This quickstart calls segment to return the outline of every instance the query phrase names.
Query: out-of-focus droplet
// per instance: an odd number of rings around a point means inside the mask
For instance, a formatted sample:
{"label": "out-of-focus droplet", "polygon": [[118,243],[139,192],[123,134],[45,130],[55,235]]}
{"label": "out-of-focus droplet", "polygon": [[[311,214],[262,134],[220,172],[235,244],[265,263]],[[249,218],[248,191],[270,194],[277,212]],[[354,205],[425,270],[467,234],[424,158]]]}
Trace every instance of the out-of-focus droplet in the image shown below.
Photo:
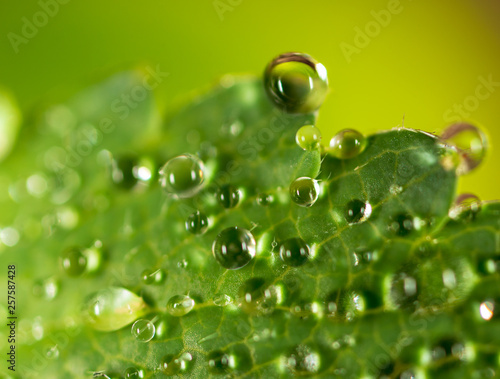
{"label": "out-of-focus droplet", "polygon": [[367,145],[367,141],[365,137],[359,132],[355,130],[351,129],[345,129],[336,134],[331,140],[328,150],[328,153],[333,156],[340,159],[348,159],[356,157],[364,151]]}
{"label": "out-of-focus droplet", "polygon": [[477,127],[471,124],[464,122],[459,122],[448,127],[441,135],[441,139],[455,147],[458,151],[460,159],[456,170],[458,175],[462,175],[466,174],[481,164],[487,152],[488,144],[486,135]]}
{"label": "out-of-focus droplet", "polygon": [[59,291],[60,285],[58,280],[54,277],[50,277],[44,280],[38,280],[34,283],[32,291],[35,297],[42,297],[47,300],[51,300],[55,298]]}
{"label": "out-of-focus droplet", "polygon": [[284,361],[289,370],[296,375],[310,375],[318,372],[320,368],[320,362],[321,364],[320,356],[317,352],[310,347],[306,345],[299,345],[292,349],[290,353],[284,357]]}
{"label": "out-of-focus droplet", "polygon": [[480,304],[479,309],[480,316],[485,320],[488,321],[492,319],[495,313],[495,303],[491,300],[486,300]]}
{"label": "out-of-focus droplet", "polygon": [[85,272],[87,265],[87,257],[83,254],[81,249],[77,248],[71,248],[64,252],[61,257],[61,265],[65,273],[69,276],[75,277],[79,276]]}
{"label": "out-of-focus droplet", "polygon": [[140,379],[144,378],[144,371],[135,367],[128,367],[124,372],[123,377],[126,379]]}
{"label": "out-of-focus droplet", "polygon": [[205,180],[205,167],[202,161],[194,155],[188,154],[183,154],[169,160],[160,170],[160,181],[162,186],[167,193],[174,195],[180,198],[187,198],[192,197],[198,193],[202,188]]}
{"label": "out-of-focus droplet", "polygon": [[167,375],[182,375],[188,372],[192,366],[193,362],[193,358],[192,354],[188,352],[185,352],[177,356],[171,355],[170,354],[165,356],[161,359],[160,369],[163,373]]}
{"label": "out-of-focus droplet", "polygon": [[370,217],[372,210],[371,204],[367,202],[360,200],[356,199],[350,201],[347,205],[345,215],[346,221],[351,224],[364,222]]}
{"label": "out-of-focus droplet", "polygon": [[166,271],[160,268],[159,269],[153,270],[148,270],[150,269],[144,270],[141,274],[141,278],[144,284],[160,284],[164,281],[166,277]]}
{"label": "out-of-focus droplet", "polygon": [[117,330],[131,323],[143,314],[146,308],[146,304],[142,298],[124,288],[118,287],[111,287],[97,292],[90,296],[86,301],[83,308],[83,314],[87,321],[94,329],[102,331],[112,331]]}
{"label": "out-of-focus droplet", "polygon": [[457,197],[454,204],[450,208],[448,215],[451,219],[457,220],[472,221],[477,215],[481,209],[481,203],[480,199],[476,196],[470,193],[466,193]]}
{"label": "out-of-focus droplet", "polygon": [[289,189],[290,195],[294,203],[300,206],[305,207],[310,207],[315,203],[318,198],[319,194],[319,186],[317,181],[313,179],[306,177],[300,177],[292,182]]}
{"label": "out-of-focus droplet", "polygon": [[257,203],[262,206],[267,206],[271,204],[274,200],[273,196],[269,194],[265,193],[262,193],[257,196]]}
{"label": "out-of-focus droplet", "polygon": [[214,241],[212,248],[213,254],[216,260],[220,263],[222,267],[229,269],[238,269],[243,267],[249,263],[255,256],[256,250],[256,242],[251,232],[245,229],[237,227],[230,227],[220,232]]}
{"label": "out-of-focus droplet", "polygon": [[291,238],[281,243],[280,250],[280,257],[284,263],[290,266],[294,267],[298,267],[304,264],[309,260],[310,256],[310,249],[306,242],[300,238]]}
{"label": "out-of-focus droplet", "polygon": [[60,353],[59,349],[57,345],[53,345],[55,346],[48,347],[46,351],[46,355],[48,359],[56,359],[59,357]]}
{"label": "out-of-focus droplet", "polygon": [[207,216],[203,213],[199,211],[196,211],[187,218],[185,225],[187,231],[193,234],[201,234],[205,233],[209,226],[209,222]]}
{"label": "out-of-focus droplet", "polygon": [[43,197],[46,193],[48,188],[48,184],[47,180],[44,175],[40,173],[37,173],[30,176],[26,181],[26,187],[29,194],[35,197],[39,198]]}
{"label": "out-of-focus droplet", "polygon": [[313,125],[305,125],[298,130],[296,134],[296,142],[298,146],[304,150],[315,150],[319,148],[321,139],[321,133],[319,129]]}
{"label": "out-of-focus droplet", "polygon": [[183,295],[175,295],[168,300],[167,305],[167,310],[170,315],[177,317],[181,317],[187,314],[193,309],[195,305],[195,301],[191,297]]}
{"label": "out-of-focus droplet", "polygon": [[213,351],[208,356],[208,367],[211,372],[219,374],[223,373],[228,372],[235,368],[236,365],[235,358],[233,355],[225,353],[221,351]]}
{"label": "out-of-focus droplet", "polygon": [[16,141],[21,121],[21,114],[16,104],[11,96],[6,92],[0,89],[0,162],[9,155]]}
{"label": "out-of-focus droplet", "polygon": [[155,325],[151,321],[143,319],[138,319],[140,320],[135,321],[131,328],[131,332],[135,339],[140,342],[148,342],[154,337],[155,333]]}
{"label": "out-of-focus droplet", "polygon": [[324,100],[328,91],[328,85],[327,72],[324,66],[316,61],[308,55],[299,53],[292,52],[283,54],[275,58],[266,68],[264,78],[265,86],[267,93],[270,98],[277,106],[290,113],[309,113],[315,111],[320,107]]}
{"label": "out-of-focus droplet", "polygon": [[389,225],[389,229],[395,234],[403,237],[411,233],[415,228],[415,220],[412,216],[405,214],[399,214],[393,218],[393,221]]}
{"label": "out-of-focus droplet", "polygon": [[223,294],[216,294],[213,299],[213,301],[214,305],[222,307],[224,307],[232,303],[233,300],[232,299],[229,295],[225,294],[221,293]]}
{"label": "out-of-focus droplet", "polygon": [[239,299],[241,308],[247,313],[252,314],[269,314],[273,312],[276,306],[282,302],[282,292],[280,288],[274,285],[269,285],[263,278],[251,278],[246,281],[240,286],[239,293]]}
{"label": "out-of-focus droplet", "polygon": [[219,203],[222,207],[227,208],[233,208],[239,203],[240,199],[240,193],[239,189],[229,184],[225,184],[220,187],[217,192],[216,196]]}
{"label": "out-of-focus droplet", "polygon": [[6,227],[0,230],[0,242],[4,244],[6,246],[11,247],[16,246],[20,239],[20,235],[17,229],[13,227]]}

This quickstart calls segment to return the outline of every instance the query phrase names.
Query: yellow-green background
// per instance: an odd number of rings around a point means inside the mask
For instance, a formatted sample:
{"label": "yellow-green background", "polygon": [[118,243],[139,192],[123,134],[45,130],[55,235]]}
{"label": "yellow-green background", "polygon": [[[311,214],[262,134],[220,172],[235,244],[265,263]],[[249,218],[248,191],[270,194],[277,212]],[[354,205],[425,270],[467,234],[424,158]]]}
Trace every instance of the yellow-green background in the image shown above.
{"label": "yellow-green background", "polygon": [[[356,26],[362,29],[374,18],[370,12],[386,9],[388,1],[281,0],[277,1],[243,0],[237,6],[238,0],[220,0],[232,8],[220,19],[215,9],[213,0],[150,0],[132,1],[72,0],[61,6],[59,12],[16,54],[9,43],[7,32],[21,33],[22,17],[31,18],[41,8],[36,1],[1,1],[0,6],[0,84],[13,92],[24,112],[45,99],[61,99],[98,78],[121,68],[144,62],[158,65],[171,76],[160,87],[167,101],[172,102],[193,89],[206,85],[226,72],[261,72],[269,59],[279,53],[292,50],[308,52],[327,66],[332,91],[321,109],[318,125],[327,139],[338,130],[349,127],[368,133],[398,126],[405,114],[405,126],[437,132],[447,125],[442,115],[449,108],[475,92],[479,76],[500,81],[500,1],[494,0],[401,0],[402,13],[392,16],[391,22],[358,54],[352,55],[352,62],[348,63],[339,47],[342,42],[353,44]],[[483,101],[470,117],[483,124],[490,138],[491,149],[486,161],[478,170],[462,179],[460,191],[474,192],[484,199],[499,198],[500,130],[500,86],[488,99]]]}

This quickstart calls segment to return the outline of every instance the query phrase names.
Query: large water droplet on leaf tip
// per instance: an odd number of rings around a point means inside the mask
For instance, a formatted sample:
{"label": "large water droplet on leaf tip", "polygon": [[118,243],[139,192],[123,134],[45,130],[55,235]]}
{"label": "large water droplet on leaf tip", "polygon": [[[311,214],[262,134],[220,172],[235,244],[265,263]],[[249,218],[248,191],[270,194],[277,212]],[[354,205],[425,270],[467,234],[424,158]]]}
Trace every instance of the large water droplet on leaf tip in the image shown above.
{"label": "large water droplet on leaf tip", "polygon": [[441,139],[457,148],[459,155],[459,161],[456,169],[458,175],[463,175],[468,173],[481,164],[487,152],[488,143],[487,138],[483,131],[477,127],[467,122],[460,122],[450,125],[441,135]]}
{"label": "large water droplet on leaf tip", "polygon": [[318,198],[320,189],[317,181],[313,179],[306,177],[300,177],[292,182],[289,189],[290,195],[294,203],[300,206],[305,207],[310,207],[315,203]]}
{"label": "large water droplet on leaf tip", "polygon": [[321,139],[321,133],[319,129],[313,125],[305,125],[298,130],[296,134],[296,142],[298,146],[304,150],[314,150],[319,148]]}
{"label": "large water droplet on leaf tip", "polygon": [[181,198],[187,198],[192,197],[198,193],[203,187],[205,176],[205,168],[203,162],[196,156],[189,154],[183,154],[169,160],[160,170],[160,183],[166,192]]}
{"label": "large water droplet on leaf tip", "polygon": [[364,151],[367,145],[367,141],[365,137],[359,132],[355,130],[351,129],[345,129],[336,134],[330,141],[328,153],[333,156],[340,159],[348,159],[356,157]]}
{"label": "large water droplet on leaf tip", "polygon": [[251,232],[245,229],[236,227],[230,227],[219,233],[214,242],[212,248],[213,254],[215,258],[224,268],[231,269],[238,269],[243,267],[249,263],[255,256],[256,250],[256,243],[254,237]]}
{"label": "large water droplet on leaf tip", "polygon": [[296,53],[292,52],[283,54],[277,57],[267,66],[264,76],[265,88],[270,98],[277,106],[290,113],[309,113],[318,109],[325,99],[328,89],[327,73],[325,67],[306,54]]}

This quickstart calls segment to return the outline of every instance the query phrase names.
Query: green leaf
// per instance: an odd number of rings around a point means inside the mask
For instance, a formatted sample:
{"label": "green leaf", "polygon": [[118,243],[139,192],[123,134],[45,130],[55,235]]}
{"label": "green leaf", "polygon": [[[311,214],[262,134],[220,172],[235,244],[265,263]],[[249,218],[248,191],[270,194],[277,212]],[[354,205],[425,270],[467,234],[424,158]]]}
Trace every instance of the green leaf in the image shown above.
{"label": "green leaf", "polygon": [[[402,128],[368,136],[366,149],[354,158],[341,160],[318,150],[303,151],[295,142],[295,133],[302,125],[315,124],[315,114],[297,115],[282,113],[268,100],[261,80],[250,77],[226,77],[212,89],[165,118],[162,129],[152,92],[125,113],[113,111],[123,95],[142,84],[144,72],[123,73],[34,118],[24,128],[30,131],[1,167],[2,188],[0,222],[20,234],[20,241],[1,250],[2,263],[16,264],[18,332],[16,373],[1,369],[11,378],[53,377],[90,378],[96,371],[120,377],[131,366],[143,371],[146,378],[158,378],[173,374],[186,376],[277,377],[295,375],[356,378],[367,377],[479,377],[499,371],[500,327],[499,319],[500,207],[497,202],[484,202],[478,212],[466,211],[454,220],[447,215],[455,197],[456,175],[446,162],[448,149],[437,137],[424,132]],[[157,170],[170,158],[186,153],[197,155],[205,164],[204,188],[195,196],[182,200],[165,193],[157,182]],[[256,241],[256,257],[243,267],[231,271],[221,266],[212,253],[212,244],[222,230],[232,227],[249,230]],[[290,200],[289,185],[300,176],[318,180],[319,198],[311,207],[301,207]],[[88,266],[81,276],[68,276],[61,266],[61,254],[76,246]],[[149,343],[136,340],[131,332],[131,323],[138,318],[152,321],[157,333]],[[219,188],[228,183],[240,192],[237,206],[226,209],[215,199]],[[185,228],[186,219],[197,210],[208,217],[208,231],[194,235]],[[309,258],[293,256],[307,243]],[[175,296],[189,296],[187,304],[179,297],[167,308],[167,302]],[[94,308],[96,304],[108,304],[104,315]],[[152,176],[134,176],[139,166]],[[281,259],[287,248],[295,259]],[[2,328],[2,340],[6,340],[8,329]],[[88,322],[89,311],[98,323]],[[2,317],[7,317],[7,308],[1,307]],[[90,152],[81,155],[84,143]],[[1,347],[5,358],[8,347]]]}

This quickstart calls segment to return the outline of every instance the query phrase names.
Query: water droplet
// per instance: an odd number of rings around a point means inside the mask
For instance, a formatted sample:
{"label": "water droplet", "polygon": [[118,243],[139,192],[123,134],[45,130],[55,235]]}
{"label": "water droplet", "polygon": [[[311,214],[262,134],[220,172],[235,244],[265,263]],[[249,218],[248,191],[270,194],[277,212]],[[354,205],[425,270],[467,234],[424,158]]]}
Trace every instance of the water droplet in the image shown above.
{"label": "water droplet", "polygon": [[165,338],[167,334],[168,328],[168,320],[164,317],[161,318],[155,322],[156,330],[155,337],[153,338],[160,340]]}
{"label": "water droplet", "polygon": [[479,307],[479,311],[480,315],[484,320],[488,321],[492,319],[495,313],[495,304],[492,300],[488,300],[483,302],[482,302]]}
{"label": "water droplet", "polygon": [[355,130],[349,129],[345,129],[336,134],[330,141],[328,153],[337,158],[342,159],[349,159],[357,156],[362,153],[365,149],[367,145],[367,141],[365,137],[359,132]]}
{"label": "water droplet", "polygon": [[105,331],[112,331],[120,329],[134,321],[144,313],[146,306],[143,299],[135,294],[124,288],[116,287],[111,287],[100,291],[90,296],[85,303],[83,310],[88,323],[96,330]]}
{"label": "water droplet", "polygon": [[225,294],[216,294],[213,299],[213,301],[214,305],[222,307],[224,307],[231,304],[233,300],[232,299],[229,295]]}
{"label": "water droplet", "polygon": [[441,134],[441,139],[456,147],[460,157],[460,161],[456,170],[458,175],[466,174],[478,166],[485,157],[488,145],[486,135],[477,127],[468,123],[460,122],[450,126]]}
{"label": "water droplet", "polygon": [[391,280],[390,291],[391,302],[392,301],[396,307],[406,309],[413,309],[416,307],[419,294],[419,290],[418,283],[414,276],[404,272],[396,274]]}
{"label": "water droplet", "polygon": [[134,155],[128,155],[126,156],[122,156],[111,161],[111,177],[113,182],[119,186],[125,189],[130,189],[136,185],[138,181],[137,177],[134,174],[134,169],[137,164],[137,157]]}
{"label": "water droplet", "polygon": [[442,274],[443,285],[449,289],[453,289],[457,286],[457,281],[455,273],[452,269],[445,269]]}
{"label": "water droplet", "polygon": [[185,315],[190,312],[193,308],[195,304],[194,300],[188,296],[182,295],[176,295],[171,297],[167,303],[167,310],[170,315],[177,317],[181,317]]}
{"label": "water droplet", "polygon": [[151,270],[144,270],[141,275],[141,276],[143,283],[148,284],[160,284],[164,281],[166,277],[166,271],[160,268],[161,269]]}
{"label": "water droplet", "polygon": [[41,281],[36,281],[33,286],[33,294],[38,297],[42,297],[48,300],[54,299],[57,295],[59,291],[59,283],[56,278],[51,277]]}
{"label": "water droplet", "polygon": [[187,268],[188,264],[187,260],[185,259],[180,260],[182,261],[177,262],[177,267],[183,269]]}
{"label": "water droplet", "polygon": [[466,193],[457,197],[454,204],[451,207],[448,214],[451,219],[458,220],[470,221],[474,220],[477,215],[481,209],[481,203],[480,199],[476,196],[470,193]]}
{"label": "water droplet", "polygon": [[366,221],[370,217],[372,210],[370,203],[356,199],[352,200],[347,204],[345,216],[347,222],[352,224],[353,223],[360,223]]}
{"label": "water droplet", "polygon": [[240,192],[237,188],[230,184],[226,184],[221,186],[218,190],[216,196],[219,204],[225,208],[232,208],[236,206],[239,202],[240,198]]}
{"label": "water droplet", "polygon": [[249,263],[255,256],[256,250],[256,242],[251,232],[245,229],[236,227],[230,227],[219,233],[214,242],[212,248],[213,254],[216,260],[226,269],[238,269],[243,267]]}
{"label": "water droplet", "polygon": [[273,312],[277,304],[281,303],[282,299],[282,292],[280,288],[273,285],[269,285],[263,278],[251,278],[243,283],[240,287],[239,292],[240,306],[246,313],[253,314],[269,314]]}
{"label": "water droplet", "polygon": [[128,367],[124,372],[123,377],[126,379],[140,379],[144,378],[144,371],[135,367]]}
{"label": "water droplet", "polygon": [[[313,316],[321,317],[322,313],[320,305],[316,302],[303,301],[299,301],[291,305],[290,312],[296,317],[303,319]],[[334,308],[332,304],[329,304],[330,308]]]}
{"label": "water droplet", "polygon": [[154,337],[155,333],[155,326],[151,321],[143,319],[138,319],[140,320],[135,321],[131,328],[131,332],[137,341],[142,342],[148,342]]}
{"label": "water droplet", "polygon": [[305,125],[298,130],[296,134],[296,142],[298,146],[304,150],[315,150],[319,148],[321,139],[321,133],[319,129],[313,125]]}
{"label": "water droplet", "polygon": [[58,358],[60,353],[57,345],[56,345],[49,347],[46,351],[46,355],[48,359],[56,359]]}
{"label": "water droplet", "polygon": [[208,228],[209,223],[206,215],[200,211],[196,211],[187,218],[185,225],[187,231],[193,234],[201,234],[205,233]]}
{"label": "water droplet", "polygon": [[37,174],[30,175],[26,181],[26,186],[28,193],[35,197],[40,198],[44,196],[47,191],[48,187],[47,180],[43,174]]}
{"label": "water droplet", "polygon": [[265,87],[270,99],[278,106],[288,112],[293,113],[309,113],[318,109],[325,99],[328,89],[327,73],[325,67],[306,54],[294,53],[292,52],[283,54],[275,58],[266,68],[264,77]]}
{"label": "water droplet", "polygon": [[7,227],[0,230],[0,241],[5,245],[9,247],[10,247],[16,246],[20,239],[20,235],[16,228],[11,227]]}
{"label": "water droplet", "polygon": [[298,267],[304,264],[309,260],[310,256],[310,250],[309,246],[305,242],[305,241],[299,238],[291,238],[281,243],[280,248],[280,257],[284,263],[290,266],[294,267]]}
{"label": "water droplet", "polygon": [[467,352],[464,344],[458,341],[454,338],[445,338],[438,342],[431,350],[431,356],[434,361],[438,361],[442,360],[446,358],[450,359],[459,359],[461,360],[465,358]]}
{"label": "water droplet", "polygon": [[318,372],[320,368],[320,355],[310,347],[306,345],[297,345],[285,358],[285,364],[294,374],[298,375],[302,375],[313,374]]}
{"label": "water droplet", "polygon": [[412,232],[415,228],[415,221],[413,217],[409,215],[403,214],[395,216],[392,222],[389,226],[390,230],[397,235],[402,237],[406,236]]}
{"label": "water droplet", "polygon": [[203,187],[205,176],[205,168],[203,162],[195,156],[190,154],[183,154],[169,160],[160,170],[160,181],[162,186],[166,192],[177,196],[181,198],[187,198],[192,197],[198,193]]}
{"label": "water droplet", "polygon": [[235,368],[235,358],[233,355],[227,354],[221,351],[214,351],[208,355],[208,365],[211,372],[220,374],[226,372],[230,371],[230,370]]}
{"label": "water droplet", "polygon": [[317,181],[313,179],[306,177],[300,177],[292,182],[289,189],[291,198],[297,205],[304,207],[310,207],[315,203],[318,198],[319,192],[319,186]]}
{"label": "water droplet", "polygon": [[262,193],[258,195],[257,199],[257,203],[262,206],[267,206],[271,204],[274,200],[273,196],[269,194],[266,193]]}
{"label": "water droplet", "polygon": [[63,269],[66,274],[73,277],[80,276],[86,270],[87,264],[87,259],[80,248],[72,248],[63,253],[61,257],[61,264]]}
{"label": "water droplet", "polygon": [[186,373],[191,367],[193,363],[193,358],[192,354],[188,352],[184,352],[178,356],[175,356],[170,354],[165,356],[161,359],[160,368],[163,373],[167,375],[174,375]]}

